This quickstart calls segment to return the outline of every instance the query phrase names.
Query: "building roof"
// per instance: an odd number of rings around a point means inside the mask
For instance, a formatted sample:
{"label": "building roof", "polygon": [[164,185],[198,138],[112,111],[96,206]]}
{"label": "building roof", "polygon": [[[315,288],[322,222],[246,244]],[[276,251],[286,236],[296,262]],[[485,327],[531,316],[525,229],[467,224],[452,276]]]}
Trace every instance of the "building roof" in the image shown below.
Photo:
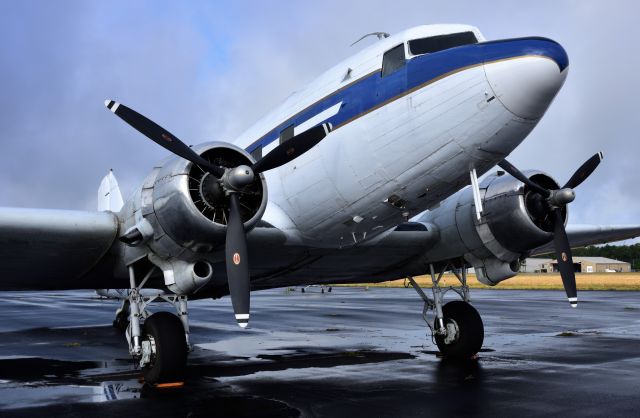
{"label": "building roof", "polygon": [[[604,257],[591,257],[573,256],[574,263],[584,262],[582,261],[597,264],[629,264],[629,263],[622,261],[608,258]],[[555,259],[553,262],[557,262]]]}
{"label": "building roof", "polygon": [[531,266],[540,266],[543,264],[548,264],[555,260],[548,258],[527,258],[526,261],[526,265],[530,267]]}

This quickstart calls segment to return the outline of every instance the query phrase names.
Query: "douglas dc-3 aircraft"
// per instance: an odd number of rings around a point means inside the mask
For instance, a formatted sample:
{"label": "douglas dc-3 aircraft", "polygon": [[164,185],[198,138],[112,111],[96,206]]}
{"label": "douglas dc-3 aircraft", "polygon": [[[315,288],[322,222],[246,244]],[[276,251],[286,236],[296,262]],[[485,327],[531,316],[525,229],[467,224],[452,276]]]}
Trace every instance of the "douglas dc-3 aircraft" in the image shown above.
{"label": "douglas dc-3 aircraft", "polygon": [[[113,325],[125,327],[130,353],[137,359],[149,384],[176,380],[184,372],[189,345],[187,299],[231,297],[235,318],[242,328],[249,323],[250,291],[288,286],[345,282],[375,282],[407,277],[425,302],[424,316],[433,309],[432,331],[440,351],[450,358],[468,358],[478,352],[484,340],[483,322],[470,303],[465,268],[474,267],[479,281],[490,286],[516,275],[523,257],[555,250],[565,290],[572,307],[577,305],[575,275],[570,248],[640,236],[640,226],[565,226],[575,188],[591,174],[603,157],[597,152],[564,184],[537,170],[522,172],[504,160],[536,126],[563,84],[568,72],[569,60],[563,46],[547,38],[533,37],[487,41],[475,27],[464,25],[431,25],[411,28],[392,36],[378,32],[378,41],[330,69],[231,142],[212,142],[190,147],[168,131],[123,104],[109,100],[104,103],[111,112],[174,155],[155,165],[143,183],[124,204],[112,172],[100,184],[98,212],[0,208],[0,290],[95,289],[123,300]],[[463,299],[444,303],[439,279],[445,271],[454,271],[461,283],[452,289]],[[427,273],[433,278],[432,297],[428,297],[411,277]],[[150,303],[164,300],[176,308],[177,316],[167,312],[149,313]],[[500,170],[477,180],[498,164]]]}

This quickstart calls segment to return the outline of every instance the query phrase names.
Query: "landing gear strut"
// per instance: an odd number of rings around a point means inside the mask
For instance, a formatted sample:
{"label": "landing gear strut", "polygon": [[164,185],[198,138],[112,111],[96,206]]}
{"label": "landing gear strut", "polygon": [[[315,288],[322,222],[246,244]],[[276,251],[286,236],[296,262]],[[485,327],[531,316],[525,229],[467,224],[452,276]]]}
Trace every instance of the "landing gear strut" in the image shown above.
{"label": "landing gear strut", "polygon": [[[423,317],[430,329],[440,352],[448,358],[459,359],[469,359],[480,351],[484,337],[484,330],[482,321],[478,312],[469,302],[469,290],[466,279],[466,269],[464,265],[460,272],[452,270],[460,282],[460,286],[451,286],[444,288],[440,288],[440,282],[444,273],[451,267],[448,263],[436,277],[433,264],[430,264],[430,271],[432,282],[432,290],[433,298],[428,297],[411,276],[406,278],[424,301]],[[462,299],[462,301],[453,301],[443,304],[444,295],[450,290],[456,292]],[[432,309],[435,314],[433,329],[428,314]]]}
{"label": "landing gear strut", "polygon": [[[171,294],[166,294],[161,291],[150,296],[141,296],[141,290],[154,271],[155,265],[150,269],[138,286],[133,266],[129,266],[130,282],[131,288],[123,301],[123,305],[118,311],[114,325],[123,323],[126,319],[121,317],[129,310],[129,322],[125,334],[129,347],[129,352],[138,362],[139,367],[143,369],[145,382],[151,384],[170,382],[175,382],[183,378],[186,365],[187,354],[190,348],[189,343],[189,330],[187,306],[187,297]],[[167,312],[159,312],[152,314],[146,309],[155,300],[162,300],[174,306],[177,312],[177,316]]]}

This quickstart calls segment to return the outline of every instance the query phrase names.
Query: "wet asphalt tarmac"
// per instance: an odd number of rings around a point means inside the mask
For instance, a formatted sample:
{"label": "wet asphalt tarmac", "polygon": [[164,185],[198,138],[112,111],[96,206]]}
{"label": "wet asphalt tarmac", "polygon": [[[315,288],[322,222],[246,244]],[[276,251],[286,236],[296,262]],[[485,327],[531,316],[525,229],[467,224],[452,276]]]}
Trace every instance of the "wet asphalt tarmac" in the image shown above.
{"label": "wet asphalt tarmac", "polygon": [[562,291],[472,291],[472,298],[485,323],[485,344],[478,360],[459,365],[438,357],[421,316],[422,303],[412,289],[370,289],[336,288],[322,295],[317,287],[304,293],[275,290],[252,293],[252,328],[243,331],[234,324],[229,299],[190,302],[193,349],[185,388],[159,391],[138,383],[141,373],[133,368],[123,337],[110,325],[118,302],[97,298],[89,292],[5,293],[0,315],[0,416],[58,416],[75,417],[168,416],[325,417],[504,416],[640,416],[640,292],[582,292],[579,309],[570,309]]}

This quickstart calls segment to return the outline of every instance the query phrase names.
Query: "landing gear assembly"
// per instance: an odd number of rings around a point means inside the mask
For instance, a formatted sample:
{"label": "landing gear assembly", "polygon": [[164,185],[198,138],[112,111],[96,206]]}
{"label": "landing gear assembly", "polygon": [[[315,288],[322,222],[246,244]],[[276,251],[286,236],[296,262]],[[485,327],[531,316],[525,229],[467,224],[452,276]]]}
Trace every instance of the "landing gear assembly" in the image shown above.
{"label": "landing gear assembly", "polygon": [[[469,290],[466,279],[466,268],[463,266],[459,273],[456,269],[451,269],[460,282],[460,286],[451,286],[443,288],[439,285],[444,273],[450,269],[450,264],[445,265],[436,278],[433,264],[430,264],[430,273],[432,281],[432,290],[433,298],[429,298],[411,276],[406,278],[424,301],[423,316],[432,333],[433,338],[439,350],[445,357],[460,360],[470,359],[480,351],[484,337],[484,330],[482,321],[478,312],[469,302]],[[445,304],[443,303],[444,296],[450,289],[461,297],[462,301],[451,301]],[[432,327],[428,315],[432,309],[435,314]]]}
{"label": "landing gear assembly", "polygon": [[[171,294],[167,294],[161,291],[143,296],[141,290],[153,273],[155,266],[150,269],[140,283],[136,284],[135,270],[131,265],[129,269],[130,281],[130,289],[123,296],[122,304],[116,313],[116,317],[113,324],[117,329],[126,329],[125,336],[127,340],[130,353],[143,371],[145,382],[149,384],[170,383],[181,381],[185,375],[187,353],[190,349],[189,340],[189,328],[187,306],[187,297]],[[146,309],[151,303],[160,300],[170,303],[176,309],[177,315],[167,312],[158,312],[153,314]]]}

